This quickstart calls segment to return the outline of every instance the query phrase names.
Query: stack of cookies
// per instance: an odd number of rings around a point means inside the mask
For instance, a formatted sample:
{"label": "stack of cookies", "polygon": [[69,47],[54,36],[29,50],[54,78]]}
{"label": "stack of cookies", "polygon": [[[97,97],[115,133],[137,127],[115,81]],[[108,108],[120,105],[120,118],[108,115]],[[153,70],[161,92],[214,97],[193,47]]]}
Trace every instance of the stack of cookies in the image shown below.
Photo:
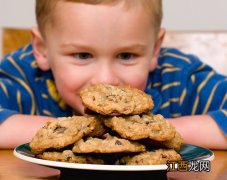
{"label": "stack of cookies", "polygon": [[181,160],[181,156],[178,152],[183,142],[182,138],[172,125],[159,114],[155,115],[150,112],[154,105],[150,96],[139,90],[131,87],[126,86],[94,85],[81,92],[81,98],[87,112],[93,115],[66,117],[50,121],[38,131],[29,144],[32,152],[39,158],[49,160],[75,163],[96,164],[140,165],[145,165],[166,164],[167,161],[174,161]]}

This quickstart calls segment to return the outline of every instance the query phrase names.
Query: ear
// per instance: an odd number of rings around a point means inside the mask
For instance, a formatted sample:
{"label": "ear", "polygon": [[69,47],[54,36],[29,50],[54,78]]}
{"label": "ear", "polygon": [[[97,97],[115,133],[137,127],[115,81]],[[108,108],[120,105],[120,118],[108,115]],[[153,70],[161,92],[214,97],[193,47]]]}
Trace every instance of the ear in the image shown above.
{"label": "ear", "polygon": [[47,54],[44,40],[39,30],[37,29],[39,28],[32,28],[32,40],[33,52],[35,57],[38,64],[38,67],[44,71],[46,71],[50,69],[49,63],[47,58]]}
{"label": "ear", "polygon": [[165,29],[161,28],[158,34],[158,36],[154,46],[152,57],[150,67],[150,72],[151,72],[156,68],[159,55],[161,46],[164,38],[165,36],[165,31],[166,33]]}

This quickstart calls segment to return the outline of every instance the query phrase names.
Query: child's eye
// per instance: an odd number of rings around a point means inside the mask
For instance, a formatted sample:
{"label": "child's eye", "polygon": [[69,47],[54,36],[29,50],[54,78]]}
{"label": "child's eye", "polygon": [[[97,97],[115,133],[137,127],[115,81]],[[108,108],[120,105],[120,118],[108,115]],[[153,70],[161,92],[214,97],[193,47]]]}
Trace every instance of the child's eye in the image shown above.
{"label": "child's eye", "polygon": [[86,52],[81,52],[83,53],[78,53],[74,54],[74,56],[76,59],[80,59],[84,60],[89,59],[93,57],[91,54]]}
{"label": "child's eye", "polygon": [[126,53],[128,52],[124,53],[120,53],[118,56],[119,59],[124,60],[130,60],[134,58],[136,56],[134,54],[130,53]]}

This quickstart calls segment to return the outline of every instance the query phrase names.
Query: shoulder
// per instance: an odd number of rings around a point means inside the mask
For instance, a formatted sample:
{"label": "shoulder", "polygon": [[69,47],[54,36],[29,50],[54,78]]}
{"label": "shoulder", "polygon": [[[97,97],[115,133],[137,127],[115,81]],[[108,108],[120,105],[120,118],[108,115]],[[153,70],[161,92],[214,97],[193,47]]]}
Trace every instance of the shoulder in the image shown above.
{"label": "shoulder", "polygon": [[212,71],[213,69],[208,65],[203,62],[196,55],[190,54],[186,54],[175,48],[162,48],[160,52],[160,56],[159,56],[157,69],[162,71],[160,72],[173,71],[179,72],[187,76],[190,75],[203,71]]}
{"label": "shoulder", "polygon": [[9,74],[14,75],[18,77],[25,78],[25,72],[33,71],[37,66],[33,53],[32,45],[30,44],[28,45],[23,47],[15,51],[4,56],[0,63],[0,69],[2,74]]}
{"label": "shoulder", "polygon": [[11,61],[14,61],[18,63],[23,62],[24,65],[25,62],[30,63],[30,62],[35,60],[33,53],[33,49],[31,44],[29,44],[16,50],[12,52],[5,55],[1,61],[1,67],[6,64],[9,63],[14,63]]}
{"label": "shoulder", "polygon": [[184,68],[188,67],[201,65],[202,63],[197,56],[190,54],[186,54],[177,49],[173,48],[162,48],[160,52],[160,55],[158,61],[158,65],[161,67],[173,67]]}

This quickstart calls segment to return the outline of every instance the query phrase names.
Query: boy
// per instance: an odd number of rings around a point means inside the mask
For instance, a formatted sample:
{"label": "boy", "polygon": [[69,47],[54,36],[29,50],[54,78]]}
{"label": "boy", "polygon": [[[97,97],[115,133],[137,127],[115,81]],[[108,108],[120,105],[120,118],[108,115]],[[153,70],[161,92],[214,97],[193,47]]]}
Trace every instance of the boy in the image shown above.
{"label": "boy", "polygon": [[153,113],[160,113],[170,120],[183,137],[185,142],[215,149],[227,149],[227,141],[226,137],[227,131],[227,98],[226,94],[227,84],[226,77],[215,73],[211,68],[201,63],[195,56],[185,55],[173,49],[160,49],[165,33],[164,29],[160,28],[162,13],[161,0],[57,0],[36,0],[36,9],[38,25],[38,29],[32,29],[32,45],[27,46],[7,56],[2,60],[0,68],[0,148],[12,148],[20,144],[29,142],[37,130],[52,118],[62,116],[70,116],[74,114],[85,114],[79,95],[80,91],[93,84],[101,83],[115,85],[129,84],[134,87],[145,91],[152,96],[155,106]]}

